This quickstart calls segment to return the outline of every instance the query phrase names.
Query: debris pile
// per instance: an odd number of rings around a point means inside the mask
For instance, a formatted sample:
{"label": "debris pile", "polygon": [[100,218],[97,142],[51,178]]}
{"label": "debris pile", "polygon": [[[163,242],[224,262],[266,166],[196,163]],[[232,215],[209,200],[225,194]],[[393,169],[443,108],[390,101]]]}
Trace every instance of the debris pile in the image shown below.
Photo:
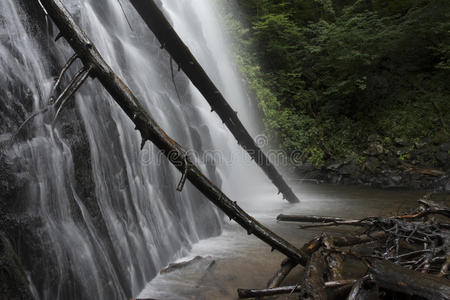
{"label": "debris pile", "polygon": [[[297,263],[289,258],[283,261],[280,268],[269,282],[264,290],[238,289],[239,298],[259,298],[277,295],[296,295],[302,299],[450,299],[449,267],[450,263],[450,208],[442,202],[431,201],[430,194],[419,200],[418,208],[405,214],[387,217],[371,217],[351,220],[339,218],[318,216],[278,215],[277,220],[302,223],[299,228],[339,226],[361,227],[360,234],[341,236],[332,236],[328,234],[322,234],[304,245],[301,250],[309,256],[298,284],[294,286],[279,286]],[[362,266],[362,274],[348,278],[351,272],[346,269],[355,262]]]}

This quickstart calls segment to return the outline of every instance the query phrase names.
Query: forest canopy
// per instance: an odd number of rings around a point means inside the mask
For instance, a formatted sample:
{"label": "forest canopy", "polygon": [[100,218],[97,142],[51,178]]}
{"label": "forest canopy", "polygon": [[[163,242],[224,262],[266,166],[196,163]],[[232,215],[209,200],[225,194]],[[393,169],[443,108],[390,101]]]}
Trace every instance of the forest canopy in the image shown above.
{"label": "forest canopy", "polygon": [[247,80],[263,114],[266,130],[274,145],[288,152],[302,150],[304,160],[321,167],[327,160],[342,159],[351,155],[364,162],[369,136],[376,134],[386,147],[399,137],[410,142],[441,143],[449,141],[450,107],[450,0],[440,0],[244,0],[237,3],[233,13],[227,13],[226,20],[236,50],[235,54],[239,69]]}

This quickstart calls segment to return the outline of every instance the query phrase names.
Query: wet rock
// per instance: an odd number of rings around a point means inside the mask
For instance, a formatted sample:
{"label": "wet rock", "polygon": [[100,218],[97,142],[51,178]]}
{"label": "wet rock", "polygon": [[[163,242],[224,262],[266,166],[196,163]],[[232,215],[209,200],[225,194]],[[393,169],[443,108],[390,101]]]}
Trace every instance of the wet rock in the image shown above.
{"label": "wet rock", "polygon": [[404,148],[400,148],[395,151],[395,153],[399,156],[405,155],[409,153],[410,151],[410,149],[406,147],[402,147]]}
{"label": "wet rock", "polygon": [[443,143],[445,144],[441,144],[440,147],[439,147],[441,151],[449,153],[450,151],[450,143]]}
{"label": "wet rock", "polygon": [[306,179],[316,180],[321,181],[326,181],[327,179],[327,174],[321,170],[317,169],[306,173],[303,178]]}
{"label": "wet rock", "polygon": [[359,172],[359,168],[355,164],[351,163],[353,164],[344,165],[339,171],[340,174],[345,175],[350,175],[355,177],[357,176]]}
{"label": "wet rock", "polygon": [[171,263],[166,267],[161,270],[160,269],[160,274],[165,274],[178,270],[196,263],[196,262],[200,261],[205,258],[199,256],[197,256],[189,260],[180,262],[178,263]]}
{"label": "wet rock", "polygon": [[404,147],[409,146],[409,144],[408,140],[404,137],[399,137],[394,139],[394,143],[395,145]]}
{"label": "wet rock", "polygon": [[0,299],[16,300],[23,299],[33,299],[33,298],[28,287],[28,280],[20,262],[9,240],[0,232]]}
{"label": "wet rock", "polygon": [[369,134],[367,141],[372,143],[375,142],[381,142],[382,140],[381,136],[377,134],[371,134],[370,136]]}
{"label": "wet rock", "polygon": [[369,155],[374,156],[383,154],[384,150],[383,146],[379,143],[373,143],[369,145],[368,152]]}
{"label": "wet rock", "polygon": [[436,158],[441,164],[446,165],[449,163],[450,159],[449,153],[442,151],[436,153]]}
{"label": "wet rock", "polygon": [[394,175],[390,177],[391,181],[395,183],[400,183],[402,179],[402,177],[398,175]]}
{"label": "wet rock", "polygon": [[372,157],[368,158],[364,165],[365,169],[370,170],[368,171],[374,172],[380,165],[380,161],[375,157]]}
{"label": "wet rock", "polygon": [[309,172],[313,172],[317,170],[317,168],[311,163],[304,163],[299,167],[297,168],[297,172],[301,175],[305,175],[309,173]]}
{"label": "wet rock", "polygon": [[336,184],[340,183],[343,177],[342,175],[334,175],[332,176],[331,177],[331,183]]}
{"label": "wet rock", "polygon": [[420,141],[418,141],[414,143],[414,145],[416,149],[420,149],[427,145],[427,143],[422,140]]}
{"label": "wet rock", "polygon": [[386,159],[386,165],[392,168],[395,167],[397,167],[400,163],[398,159],[396,157],[388,156]]}
{"label": "wet rock", "polygon": [[335,171],[341,167],[344,163],[342,162],[337,162],[339,163],[335,163],[327,166],[326,169]]}

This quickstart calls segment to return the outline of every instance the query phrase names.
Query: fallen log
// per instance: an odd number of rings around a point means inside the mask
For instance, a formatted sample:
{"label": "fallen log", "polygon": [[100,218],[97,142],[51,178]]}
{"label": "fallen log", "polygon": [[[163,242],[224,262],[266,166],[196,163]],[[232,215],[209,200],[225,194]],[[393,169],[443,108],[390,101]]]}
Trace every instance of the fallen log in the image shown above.
{"label": "fallen log", "polygon": [[450,281],[430,274],[413,271],[387,261],[376,260],[374,259],[369,261],[370,265],[369,270],[375,280],[380,287],[413,296],[420,296],[429,299],[450,299]]}
{"label": "fallen log", "polygon": [[[302,288],[299,284],[298,286],[287,286],[274,288],[262,289],[238,289],[238,294],[239,298],[243,299],[248,298],[253,298],[269,296],[288,294],[293,293],[300,293]],[[345,280],[333,281],[325,282],[324,284],[326,288],[331,288],[344,286],[353,284],[357,281],[354,279],[349,279]]]}
{"label": "fallen log", "polygon": [[215,111],[233,135],[242,148],[247,151],[250,156],[259,166],[288,201],[292,203],[296,203],[300,201],[285,181],[282,176],[256,143],[250,135],[238,117],[237,114],[229,104],[199,63],[189,49],[183,42],[156,3],[152,0],[145,1],[141,0],[130,0],[131,3],[147,25],[178,65],[184,72],[204,97],[211,107],[212,111]]}
{"label": "fallen log", "polygon": [[162,130],[145,110],[130,89],[113,71],[99,53],[93,44],[75,22],[60,0],[40,0],[46,11],[60,31],[60,35],[65,38],[86,67],[90,70],[90,76],[96,77],[116,102],[135,125],[142,138],[142,147],[147,140],[152,142],[183,175],[181,183],[187,178],[196,188],[228,216],[246,229],[249,234],[253,234],[273,248],[299,263],[306,263],[307,256],[300,250],[261,224],[249,215],[227,196],[204,175],[190,160],[185,150]]}
{"label": "fallen log", "polygon": [[322,250],[313,253],[305,268],[305,277],[302,284],[301,294],[300,299],[317,300],[323,300],[327,299],[327,294],[325,288],[324,275],[327,269],[324,257],[324,254]]}
{"label": "fallen log", "polygon": [[298,222],[329,222],[342,221],[345,219],[333,217],[317,216],[311,216],[291,215],[287,215],[281,214],[276,217],[277,221]]}
{"label": "fallen log", "polygon": [[343,262],[343,256],[340,254],[332,251],[335,247],[334,240],[331,236],[327,236],[323,238],[323,244],[326,250],[330,250],[326,254],[325,259],[327,263],[328,268],[327,272],[329,280],[341,280],[342,278],[342,272],[344,267]]}
{"label": "fallen log", "polygon": [[[334,237],[333,240],[335,247],[341,247],[352,246],[365,243],[384,238],[388,234],[384,231],[377,231],[372,233],[357,235],[359,236],[352,236]],[[267,288],[274,288],[280,286],[283,281],[294,267],[298,265],[293,259],[286,258],[282,263],[280,268],[269,281],[267,284]],[[301,249],[306,255],[310,255],[316,251],[321,247],[322,243],[322,237],[316,237],[309,242],[304,245]]]}
{"label": "fallen log", "polygon": [[268,282],[266,286],[269,289],[279,287],[284,280],[291,271],[293,268],[297,266],[296,262],[288,258],[287,258],[282,261],[280,269],[278,270]]}
{"label": "fallen log", "polygon": [[[321,299],[325,295],[313,292],[324,290],[320,285],[319,274],[325,275],[326,280],[339,280],[345,272],[342,260],[346,256],[359,261],[367,266],[369,275],[362,278],[352,286],[344,286],[331,290],[327,290],[327,294],[330,299],[379,299],[378,287],[382,288],[382,292],[389,296],[398,294],[416,296],[429,299],[449,299],[450,283],[447,279],[450,260],[448,253],[449,246],[450,232],[433,218],[428,218],[428,215],[436,215],[449,217],[449,208],[442,203],[420,200],[420,206],[412,212],[402,215],[396,215],[389,217],[369,217],[359,220],[348,220],[330,217],[301,216],[295,220],[315,222],[320,225],[333,223],[333,225],[341,223],[345,225],[352,223],[365,227],[366,233],[356,236],[349,236],[333,237],[323,234],[307,243],[302,247],[303,252],[308,255],[314,253],[305,269],[306,279],[302,284],[300,299]],[[296,266],[296,262],[286,258],[279,269],[268,285],[274,287],[280,284],[292,269]],[[377,240],[381,242],[374,243],[372,247],[365,247],[354,249],[345,249],[339,247],[348,247]],[[319,256],[326,260],[327,271],[320,263],[315,262]],[[308,281],[313,282],[318,286],[307,289]]]}
{"label": "fallen log", "polygon": [[[287,258],[282,261],[280,269],[277,271],[267,284],[267,288],[274,288],[280,286],[283,281],[290,272],[298,264],[294,260]],[[322,237],[316,237],[309,242],[304,245],[301,249],[306,255],[310,255],[316,251],[321,245],[322,241]]]}

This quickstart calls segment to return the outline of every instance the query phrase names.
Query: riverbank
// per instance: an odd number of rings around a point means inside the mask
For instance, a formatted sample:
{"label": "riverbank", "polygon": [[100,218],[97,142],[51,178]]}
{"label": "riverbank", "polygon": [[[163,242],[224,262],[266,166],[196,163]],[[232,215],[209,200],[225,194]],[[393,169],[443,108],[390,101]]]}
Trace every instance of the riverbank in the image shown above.
{"label": "riverbank", "polygon": [[450,191],[450,143],[435,143],[430,140],[411,142],[403,138],[399,138],[392,141],[377,135],[370,135],[368,141],[368,147],[360,153],[351,155],[341,160],[329,159],[322,166],[318,167],[306,162],[293,167],[291,176],[300,180],[349,185],[362,185],[385,189],[420,189],[444,191]]}

